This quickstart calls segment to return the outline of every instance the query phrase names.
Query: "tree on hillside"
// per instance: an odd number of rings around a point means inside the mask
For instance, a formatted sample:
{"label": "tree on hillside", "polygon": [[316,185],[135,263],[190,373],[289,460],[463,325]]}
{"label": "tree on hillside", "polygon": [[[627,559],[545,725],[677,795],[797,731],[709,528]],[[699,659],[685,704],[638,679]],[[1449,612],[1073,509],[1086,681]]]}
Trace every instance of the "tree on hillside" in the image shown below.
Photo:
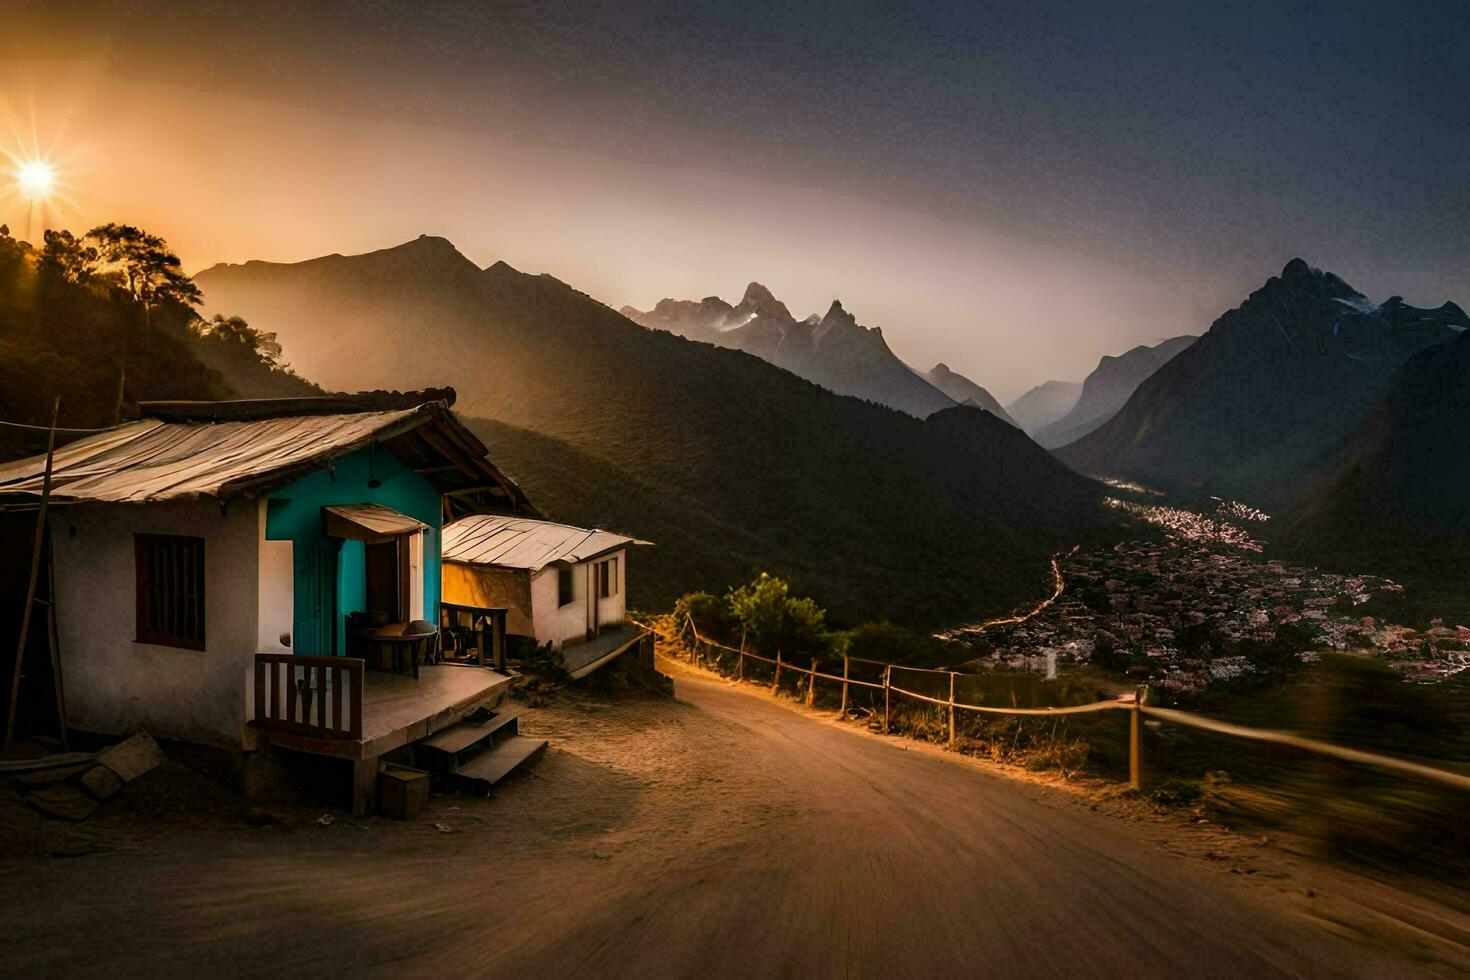
{"label": "tree on hillside", "polygon": [[217,313],[208,321],[203,323],[199,332],[204,336],[231,348],[252,354],[262,363],[273,368],[281,368],[283,349],[274,332],[261,331],[251,327],[245,319],[239,316],[226,317]]}
{"label": "tree on hillside", "polygon": [[[290,397],[320,392],[281,363],[281,349],[274,336],[235,318],[201,319],[194,307],[200,292],[180,274],[177,260],[158,236],[112,224],[81,237],[61,230],[48,231],[40,249],[14,237],[0,224],[0,420],[45,426],[55,397],[62,397],[62,427],[92,428],[134,417],[139,401]],[[0,459],[45,451],[45,439],[23,428],[0,426]]]}
{"label": "tree on hillside", "polygon": [[99,258],[104,264],[103,273],[115,274],[131,295],[142,304],[150,319],[152,311],[160,301],[170,301],[192,307],[202,301],[202,293],[183,271],[180,258],[168,248],[165,239],[133,226],[110,223],[93,228],[83,239],[94,244]]}
{"label": "tree on hillside", "polygon": [[26,242],[11,237],[8,225],[0,223],[0,276],[12,273],[18,267],[28,259],[30,250]]}
{"label": "tree on hillside", "polygon": [[45,230],[44,235],[44,245],[40,260],[43,268],[53,271],[68,282],[78,284],[86,283],[96,270],[99,258],[98,249],[87,244],[84,239],[78,239],[66,230]]}

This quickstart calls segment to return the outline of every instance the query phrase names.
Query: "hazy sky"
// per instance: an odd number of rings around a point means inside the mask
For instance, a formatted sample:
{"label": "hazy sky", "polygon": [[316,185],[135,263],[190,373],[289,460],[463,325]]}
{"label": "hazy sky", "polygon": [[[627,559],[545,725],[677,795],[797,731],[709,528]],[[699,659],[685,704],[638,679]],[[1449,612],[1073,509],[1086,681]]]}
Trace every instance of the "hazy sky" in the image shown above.
{"label": "hazy sky", "polygon": [[34,215],[0,178],[0,217],[20,236],[44,223],[82,229],[108,219],[141,224],[168,237],[191,268],[251,258],[290,260],[385,247],[427,232],[448,237],[481,266],[502,258],[527,271],[551,273],[613,306],[650,306],[661,297],[738,296],[749,279],[762,280],[799,315],[824,311],[834,296],[920,369],[942,359],[1007,399],[1047,377],[1081,378],[1101,354],[1203,328],[1295,255],[1337,272],[1378,300],[1393,292],[1424,305],[1470,295],[1470,5],[1382,3],[1051,4],[1046,2],[934,4],[248,4],[46,3],[7,0],[0,15],[0,148],[27,157],[38,144],[63,175],[65,194]]}

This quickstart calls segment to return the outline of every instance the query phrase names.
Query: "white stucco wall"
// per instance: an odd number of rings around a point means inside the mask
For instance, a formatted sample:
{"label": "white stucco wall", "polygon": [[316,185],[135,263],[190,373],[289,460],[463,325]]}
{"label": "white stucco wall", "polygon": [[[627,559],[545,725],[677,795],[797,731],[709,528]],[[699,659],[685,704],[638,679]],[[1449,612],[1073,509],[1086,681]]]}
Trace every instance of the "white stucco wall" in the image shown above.
{"label": "white stucco wall", "polygon": [[594,570],[597,562],[582,562],[572,566],[573,601],[565,606],[559,606],[558,567],[548,567],[536,573],[531,580],[533,623],[537,643],[552,642],[558,649],[564,644],[584,641],[592,621],[591,604],[597,603],[597,622],[602,626],[623,622],[625,614],[626,566],[623,552],[618,552],[618,594],[604,598],[597,597]]}
{"label": "white stucco wall", "polygon": [[266,540],[267,499],[260,499],[259,504],[258,527],[258,549],[259,557],[258,580],[258,625],[256,652],[283,653],[293,652],[291,635],[294,623],[294,550],[292,540]]}
{"label": "white stucco wall", "polygon": [[579,567],[573,567],[573,602],[563,607],[559,607],[558,568],[548,567],[534,574],[531,581],[533,624],[538,644],[550,642],[557,648],[568,642],[580,641],[586,636],[586,578],[584,570]]}
{"label": "white stucco wall", "polygon": [[[222,513],[217,502],[190,502],[161,504],[87,505],[57,509],[53,523],[58,629],[69,722],[79,729],[119,735],[145,730],[155,735],[235,748],[245,745],[249,679],[260,630],[259,508],[239,500]],[[196,535],[205,538],[205,651],[186,650],[135,642],[135,533]]]}

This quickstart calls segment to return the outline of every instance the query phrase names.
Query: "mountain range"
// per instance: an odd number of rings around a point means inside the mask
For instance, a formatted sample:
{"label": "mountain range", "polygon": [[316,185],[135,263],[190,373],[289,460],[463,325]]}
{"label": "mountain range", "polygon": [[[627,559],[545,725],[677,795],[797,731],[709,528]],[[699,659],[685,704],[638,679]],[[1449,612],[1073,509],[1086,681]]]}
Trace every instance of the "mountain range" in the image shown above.
{"label": "mountain range", "polygon": [[1120,410],[1142,382],[1197,339],[1193,334],[1169,339],[1153,346],[1139,345],[1122,354],[1104,356],[1084,381],[1076,403],[1061,417],[1036,429],[1030,434],[1044,448],[1055,448],[1069,444],[1096,430]]}
{"label": "mountain range", "polygon": [[[644,327],[551,276],[523,274],[501,261],[481,270],[443,239],[428,237],[357,257],[334,255],[292,264],[261,262],[216,266],[195,277],[209,309],[227,309],[277,333],[296,370],[331,389],[402,388],[449,384],[500,463],[553,518],[623,530],[659,544],[638,554],[629,592],[635,604],[665,604],[686,590],[721,590],[762,570],[782,575],[826,605],[838,622],[877,618],[930,625],[1010,606],[1045,590],[1047,555],[1075,543],[1116,540],[1119,518],[1103,505],[1100,486],[1068,469],[1013,427],[985,411],[956,404],[894,361],[936,410],[925,419],[826,389],[754,356]],[[807,336],[835,352],[887,346],[835,305],[820,322],[804,321]],[[791,328],[790,314],[764,290],[746,290],[741,329]]]}
{"label": "mountain range", "polygon": [[982,408],[1004,421],[1019,428],[1018,424],[992,395],[987,390],[963,375],[953,371],[942,361],[922,376],[931,384],[957,403]]}
{"label": "mountain range", "polygon": [[1386,395],[1343,445],[1314,487],[1283,518],[1279,544],[1285,549],[1346,568],[1379,570],[1422,580],[1431,577],[1462,586],[1470,577],[1470,333],[1462,333],[1457,339],[1428,347],[1411,356],[1394,374]]}
{"label": "mountain range", "polygon": [[1082,391],[1082,383],[1050,380],[1030,389],[1006,406],[1006,411],[1024,431],[1031,435],[1062,418],[1076,406]]}
{"label": "mountain range", "polygon": [[1238,498],[1273,512],[1297,502],[1384,397],[1398,368],[1419,350],[1455,339],[1470,321],[1453,302],[1434,309],[1415,309],[1396,296],[1377,306],[1336,275],[1313,268],[1298,257],[1235,308],[1218,318],[1204,335],[1144,380],[1121,410],[1092,433],[1056,452],[1081,473],[1124,477],[1174,493]]}
{"label": "mountain range", "polygon": [[[650,312],[624,306],[622,314],[650,329],[666,330],[687,338],[750,353],[837,393],[862,398],[922,418],[956,404],[972,403],[1010,421],[999,404],[984,388],[940,365],[926,376],[912,369],[891,351],[879,327],[865,327],[835,299],[825,314],[799,320],[764,285],[752,281],[738,304],[732,305],[715,295],[698,301],[663,299]],[[956,390],[945,391],[940,379]]]}

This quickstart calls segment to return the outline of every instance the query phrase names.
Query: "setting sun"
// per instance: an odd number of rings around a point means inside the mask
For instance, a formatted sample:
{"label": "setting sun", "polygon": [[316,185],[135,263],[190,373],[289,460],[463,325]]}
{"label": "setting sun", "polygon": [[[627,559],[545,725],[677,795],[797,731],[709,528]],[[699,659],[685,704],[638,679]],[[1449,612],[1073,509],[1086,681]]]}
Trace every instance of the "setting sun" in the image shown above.
{"label": "setting sun", "polygon": [[55,174],[50,165],[44,161],[34,160],[22,164],[17,173],[18,181],[21,192],[31,198],[45,197],[53,188],[55,181]]}

